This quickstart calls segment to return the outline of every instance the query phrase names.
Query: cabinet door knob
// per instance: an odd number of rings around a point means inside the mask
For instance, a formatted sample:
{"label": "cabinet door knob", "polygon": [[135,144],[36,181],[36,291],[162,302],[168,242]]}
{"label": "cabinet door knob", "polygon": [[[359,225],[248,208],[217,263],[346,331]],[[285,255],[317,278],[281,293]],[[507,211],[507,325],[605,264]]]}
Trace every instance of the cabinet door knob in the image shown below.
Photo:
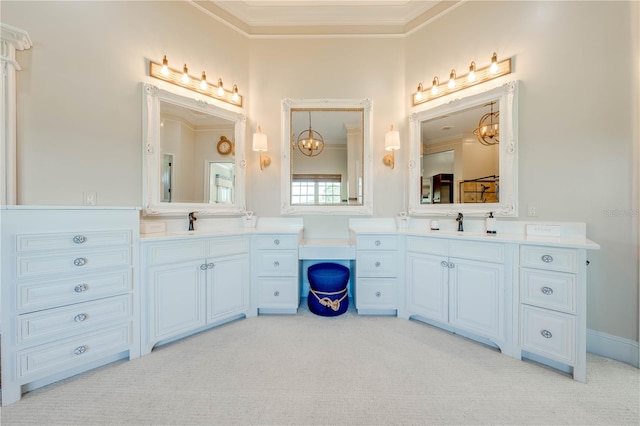
{"label": "cabinet door knob", "polygon": [[279,267],[280,264],[279,261],[274,261],[273,263],[274,267]]}
{"label": "cabinet door knob", "polygon": [[74,354],[76,355],[80,355],[86,352],[87,348],[85,345],[83,345],[76,348],[75,347]]}
{"label": "cabinet door knob", "polygon": [[452,262],[448,262],[448,268],[454,268],[455,266],[456,265]]}
{"label": "cabinet door knob", "polygon": [[274,291],[274,293],[273,293],[275,297],[278,297],[280,293],[279,291]]}
{"label": "cabinet door knob", "polygon": [[77,244],[81,244],[85,242],[86,240],[85,236],[81,235],[77,235],[73,237],[73,242]]}
{"label": "cabinet door knob", "polygon": [[87,290],[88,288],[87,284],[83,284],[85,283],[77,285],[74,287],[74,291],[77,293],[81,293]]}
{"label": "cabinet door knob", "polygon": [[85,258],[76,258],[73,263],[74,263],[75,266],[83,266],[87,263],[87,259]]}
{"label": "cabinet door knob", "polygon": [[381,297],[381,292],[379,291],[378,290],[375,294],[376,297]]}
{"label": "cabinet door knob", "polygon": [[204,263],[200,265],[200,269],[202,270],[206,270],[208,267],[209,266],[205,263]]}
{"label": "cabinet door knob", "polygon": [[212,262],[210,263],[208,263],[207,266],[208,269],[213,269],[214,267],[214,263]]}
{"label": "cabinet door knob", "polygon": [[279,239],[275,239],[274,242],[275,245],[279,245],[280,243]]}
{"label": "cabinet door knob", "polygon": [[543,255],[541,258],[542,261],[546,263],[550,263],[553,262],[553,257],[550,255]]}
{"label": "cabinet door knob", "polygon": [[74,321],[78,323],[83,321],[86,320],[87,316],[85,313],[80,313],[82,314],[79,314],[74,317]]}
{"label": "cabinet door knob", "polygon": [[543,329],[540,333],[544,338],[548,339],[552,338],[552,333],[550,331]]}
{"label": "cabinet door knob", "polygon": [[541,288],[541,292],[546,295],[552,295],[553,293],[553,289],[549,287],[545,286]]}
{"label": "cabinet door knob", "polygon": [[449,263],[446,261],[441,261],[441,266],[444,267],[449,267]]}

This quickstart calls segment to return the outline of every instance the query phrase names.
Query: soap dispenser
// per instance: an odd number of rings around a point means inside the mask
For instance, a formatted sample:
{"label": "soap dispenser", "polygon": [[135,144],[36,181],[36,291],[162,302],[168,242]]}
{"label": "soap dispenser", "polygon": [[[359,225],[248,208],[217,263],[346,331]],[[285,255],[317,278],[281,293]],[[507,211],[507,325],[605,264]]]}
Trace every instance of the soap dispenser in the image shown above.
{"label": "soap dispenser", "polygon": [[497,233],[496,228],[496,220],[493,215],[493,212],[490,212],[488,217],[485,219],[486,223],[486,233],[489,234],[495,234]]}

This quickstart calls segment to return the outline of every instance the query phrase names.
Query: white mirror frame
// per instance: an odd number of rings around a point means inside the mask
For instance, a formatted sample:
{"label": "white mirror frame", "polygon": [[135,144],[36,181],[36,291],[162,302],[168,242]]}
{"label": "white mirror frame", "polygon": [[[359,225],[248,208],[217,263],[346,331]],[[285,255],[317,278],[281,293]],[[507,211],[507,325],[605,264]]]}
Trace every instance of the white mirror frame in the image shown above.
{"label": "white mirror frame", "polygon": [[[233,111],[230,106],[219,104],[213,104],[204,100],[180,95],[161,89],[154,85],[147,83],[143,83],[143,129],[144,133],[143,146],[143,214],[148,215],[161,215],[166,216],[185,215],[191,212],[196,212],[206,215],[228,215],[243,214],[245,210],[245,195],[246,161],[244,157],[244,149],[246,117],[241,113]],[[160,128],[160,105],[161,101],[220,117],[234,122],[235,162],[236,167],[234,199],[234,204],[188,203],[161,202],[161,185],[160,181],[161,171]]]}
{"label": "white mirror frame", "polygon": [[[372,184],[373,167],[371,138],[372,132],[372,122],[371,118],[373,106],[371,99],[292,99],[286,98],[281,101],[282,109],[281,131],[282,139],[281,149],[282,155],[281,180],[281,214],[286,215],[309,214],[354,215],[372,215],[373,211]],[[363,139],[363,203],[358,205],[332,205],[328,206],[316,205],[291,205],[291,113],[292,109],[316,109],[343,109],[364,108]]]}
{"label": "white mirror frame", "polygon": [[[493,211],[495,216],[518,217],[517,196],[517,111],[518,85],[517,81],[511,81],[501,86],[493,88],[481,93],[454,100],[438,106],[411,114],[409,118],[410,126],[409,195],[408,214],[413,215],[422,215],[451,216],[460,213],[472,216],[484,216]],[[500,203],[421,204],[420,193],[420,167],[421,121],[432,119],[490,101],[498,99],[500,115],[500,146],[499,151]]]}

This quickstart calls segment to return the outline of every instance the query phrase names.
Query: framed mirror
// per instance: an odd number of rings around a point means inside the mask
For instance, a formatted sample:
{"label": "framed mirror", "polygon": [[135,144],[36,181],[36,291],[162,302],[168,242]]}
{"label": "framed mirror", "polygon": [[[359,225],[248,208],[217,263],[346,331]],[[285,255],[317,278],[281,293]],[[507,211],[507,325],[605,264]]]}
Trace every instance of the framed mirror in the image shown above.
{"label": "framed mirror", "polygon": [[464,214],[483,216],[491,212],[499,216],[517,216],[517,81],[512,81],[502,86],[414,113],[410,117],[410,130],[411,134],[409,172],[410,177],[408,213],[414,215],[454,215],[460,212]]}
{"label": "framed mirror", "polygon": [[357,100],[349,99],[301,100],[283,99],[282,104],[282,199],[281,214],[353,214],[372,215],[371,182],[372,178],[371,127],[372,102],[368,99]]}
{"label": "framed mirror", "polygon": [[245,170],[244,147],[246,117],[228,107],[173,93],[149,84],[143,83],[143,115],[144,137],[143,173],[143,209],[145,215],[182,215],[194,211],[204,214],[241,214],[245,207]]}

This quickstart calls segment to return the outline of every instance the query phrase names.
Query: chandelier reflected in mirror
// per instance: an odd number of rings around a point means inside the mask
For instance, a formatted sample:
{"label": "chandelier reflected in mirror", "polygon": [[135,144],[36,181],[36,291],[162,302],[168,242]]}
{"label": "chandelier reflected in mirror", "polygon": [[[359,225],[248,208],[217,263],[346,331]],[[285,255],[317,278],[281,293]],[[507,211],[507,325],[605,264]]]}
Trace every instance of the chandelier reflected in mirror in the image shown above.
{"label": "chandelier reflected in mirror", "polygon": [[297,136],[296,144],[300,152],[306,156],[313,157],[319,155],[322,151],[324,147],[324,141],[322,135],[318,132],[312,129],[311,122],[311,111],[309,111],[309,126],[308,130],[304,130]]}
{"label": "chandelier reflected in mirror", "polygon": [[495,102],[490,102],[491,111],[483,115],[480,120],[477,128],[473,132],[480,143],[487,146],[494,145],[499,143],[499,111],[494,112],[493,109]]}

